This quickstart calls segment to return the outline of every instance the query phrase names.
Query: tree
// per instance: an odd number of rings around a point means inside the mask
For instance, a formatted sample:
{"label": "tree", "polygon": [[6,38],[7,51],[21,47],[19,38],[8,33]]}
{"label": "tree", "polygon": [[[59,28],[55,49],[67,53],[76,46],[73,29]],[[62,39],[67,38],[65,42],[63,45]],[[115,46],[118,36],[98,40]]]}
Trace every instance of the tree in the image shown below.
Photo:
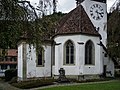
{"label": "tree", "polygon": [[118,58],[120,58],[120,25],[119,27],[120,23],[119,25],[120,21],[120,12],[118,8],[116,9],[111,13],[110,14],[108,22],[108,50],[111,56],[117,59]]}
{"label": "tree", "polygon": [[48,13],[51,14],[52,2],[52,0],[39,0],[39,3],[37,7],[38,13],[40,18],[41,17],[42,17],[48,14]]}
{"label": "tree", "polygon": [[35,32],[37,28],[34,22],[36,22],[36,19],[38,19],[37,15],[34,8],[30,3],[29,1],[25,1],[13,0],[0,0],[0,28],[1,26],[0,33],[0,37],[1,35],[0,39],[1,43],[0,41],[0,48],[16,48],[17,42],[17,41],[23,33],[28,33],[33,32],[33,34],[35,34],[34,31]]}
{"label": "tree", "polygon": [[29,38],[27,40],[28,43],[37,44],[37,46],[40,46],[41,44],[42,39],[43,41],[43,36],[48,36],[47,39],[51,38],[51,37],[54,33],[55,27],[57,23],[57,21],[64,15],[61,13],[55,13],[52,15],[45,16],[41,18],[38,17],[35,11],[35,8],[31,5],[29,1],[9,0],[1,0],[0,3],[1,3],[0,8],[0,28],[1,26],[0,33],[0,48],[6,49],[9,48],[17,48],[17,42],[20,38],[22,36]]}

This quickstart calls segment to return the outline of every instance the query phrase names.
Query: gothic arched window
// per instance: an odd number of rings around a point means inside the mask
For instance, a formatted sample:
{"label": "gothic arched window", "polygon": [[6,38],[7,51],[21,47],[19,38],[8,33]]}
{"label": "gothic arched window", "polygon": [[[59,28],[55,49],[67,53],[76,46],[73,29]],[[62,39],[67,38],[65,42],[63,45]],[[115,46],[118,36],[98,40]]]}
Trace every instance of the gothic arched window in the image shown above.
{"label": "gothic arched window", "polygon": [[94,65],[95,63],[95,48],[93,42],[89,40],[89,42],[88,40],[85,46],[85,64],[88,65]]}
{"label": "gothic arched window", "polygon": [[44,49],[42,47],[38,50],[37,55],[37,66],[44,66]]}
{"label": "gothic arched window", "polygon": [[64,56],[65,59],[64,64],[74,64],[75,63],[74,58],[75,60],[74,53],[74,45],[72,41],[70,40],[68,40],[65,44],[64,48],[64,52],[65,58]]}

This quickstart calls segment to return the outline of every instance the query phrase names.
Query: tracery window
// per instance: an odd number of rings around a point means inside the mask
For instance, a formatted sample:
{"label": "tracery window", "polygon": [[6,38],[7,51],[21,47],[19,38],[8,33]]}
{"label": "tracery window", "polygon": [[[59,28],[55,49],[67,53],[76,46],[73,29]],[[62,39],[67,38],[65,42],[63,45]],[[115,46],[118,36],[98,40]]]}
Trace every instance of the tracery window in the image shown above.
{"label": "tracery window", "polygon": [[68,40],[65,44],[64,48],[64,52],[65,58],[64,56],[65,59],[64,64],[74,64],[75,63],[74,59],[75,61],[74,52],[74,45],[72,41],[70,40]]}
{"label": "tracery window", "polygon": [[93,43],[90,39],[89,42],[88,40],[85,46],[85,64],[92,65],[96,64],[95,63],[95,48]]}
{"label": "tracery window", "polygon": [[40,48],[37,53],[37,66],[44,66],[44,49],[42,48]]}

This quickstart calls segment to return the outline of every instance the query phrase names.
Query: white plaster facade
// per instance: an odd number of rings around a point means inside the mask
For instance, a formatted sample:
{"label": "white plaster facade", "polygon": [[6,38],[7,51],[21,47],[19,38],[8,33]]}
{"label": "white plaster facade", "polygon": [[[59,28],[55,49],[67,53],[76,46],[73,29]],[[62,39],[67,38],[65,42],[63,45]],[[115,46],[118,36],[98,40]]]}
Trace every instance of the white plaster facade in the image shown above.
{"label": "white plaster facade", "polygon": [[103,56],[102,55],[103,59],[103,65],[106,66],[106,76],[109,77],[114,77],[114,71],[115,73],[114,69],[115,65],[114,67],[114,62],[113,61],[109,55],[105,56],[106,52],[106,51],[103,50],[102,54]]}
{"label": "white plaster facade", "polygon": [[18,46],[18,80],[22,80],[23,78],[23,71],[22,73],[23,69],[23,55],[22,57],[23,53],[22,55],[23,49],[23,45],[21,44],[19,45]]}
{"label": "white plaster facade", "polygon": [[[32,45],[30,45],[24,42],[24,43],[19,44],[18,47],[18,80],[23,80],[24,78],[28,79],[27,78],[44,77],[51,77],[51,47],[50,45],[46,46],[43,46],[44,50],[45,50],[44,54],[43,58],[44,56],[44,62],[43,66],[37,66],[37,56],[35,47]],[[25,54],[25,57],[23,57],[24,55],[22,54]],[[25,61],[22,60],[26,59],[25,60]],[[25,67],[24,65],[25,63]],[[24,47],[26,48],[23,48]]]}
{"label": "white plaster facade", "polygon": [[[101,55],[99,54],[102,54],[98,51],[100,51],[100,46],[96,44],[100,43],[100,41],[99,37],[90,36],[80,35],[68,35],[70,36],[66,35],[68,36],[61,36],[55,37],[55,42],[58,43],[62,43],[59,45],[55,46],[55,66],[53,66],[54,71],[53,74],[55,75],[59,75],[58,69],[59,70],[60,68],[64,68],[66,72],[66,75],[77,75],[92,74],[101,74],[102,72],[102,62],[100,57]],[[73,41],[75,48],[75,65],[65,65],[63,64],[64,58],[64,45],[66,41],[67,41],[69,40]],[[85,44],[88,40],[94,41],[93,42],[95,46],[95,65],[86,65],[84,64],[85,60],[84,62],[85,58]],[[84,44],[78,44],[79,42],[84,43]]]}
{"label": "white plaster facade", "polygon": [[[18,48],[18,80],[24,80],[29,78],[40,77],[54,77],[59,75],[59,70],[60,68],[64,68],[66,77],[67,76],[73,76],[77,77],[85,75],[102,75],[104,72],[104,65],[106,65],[106,70],[107,72],[111,72],[111,75],[110,73],[106,73],[106,76],[113,77],[114,77],[114,63],[111,58],[107,55],[107,57],[105,56],[106,52],[102,47],[100,44],[101,41],[99,36],[80,34],[68,34],[64,35],[56,35],[53,39],[53,40],[56,44],[54,46],[51,44],[49,44],[43,45],[44,51],[44,65],[38,67],[37,65],[37,61],[36,50],[32,45],[30,46],[24,42],[19,43]],[[106,22],[107,24],[107,15],[106,11],[107,9],[106,4],[94,1],[86,0],[82,3],[82,4],[85,10],[94,26],[99,27],[101,27],[100,28],[99,32],[102,38],[102,42],[105,47],[106,45],[107,34],[106,31],[104,30],[105,24]],[[74,54],[74,65],[64,65],[64,47],[65,43],[69,40],[71,40],[73,43],[75,48],[74,49],[75,53]],[[90,39],[93,43],[95,48],[95,64],[93,65],[85,65],[85,45],[87,41],[89,41]],[[100,21],[96,21],[91,18],[88,9],[93,3],[99,3],[102,7],[103,5],[105,16]],[[53,64],[51,63],[56,62]],[[31,50],[30,48],[31,46]]]}
{"label": "white plaster facade", "polygon": [[27,46],[28,47],[27,50],[27,67],[31,67],[29,68],[27,68],[27,76],[28,78],[35,77],[50,77],[51,75],[51,53],[50,55],[51,51],[51,46],[43,46],[45,51],[44,54],[44,60],[45,62],[43,66],[37,66],[36,63],[36,51],[34,47],[32,45],[31,51],[29,54],[30,49],[28,44]]}
{"label": "white plaster facade", "polygon": [[[77,35],[76,35],[69,35],[65,36],[59,36],[55,37],[54,41],[57,43],[59,43],[59,45],[55,45],[55,55],[53,55],[55,59],[55,65],[52,65],[51,45],[49,45],[43,46],[45,51],[44,53],[44,57],[45,63],[44,61],[44,66],[38,67],[36,63],[37,58],[36,57],[36,51],[34,47],[32,45],[30,50],[29,45],[30,44],[25,44],[26,49],[25,47],[23,50],[23,43],[21,43],[18,47],[18,74],[19,80],[23,80],[24,74],[25,71],[26,73],[26,78],[30,78],[41,77],[45,78],[46,77],[51,77],[58,76],[59,74],[59,70],[60,68],[64,68],[66,77],[67,76],[76,76],[76,79],[78,76],[87,75],[99,75],[103,74],[104,70],[103,72],[104,65],[106,65],[106,70],[107,72],[111,72],[111,75],[110,73],[106,73],[106,76],[110,77],[114,77],[114,63],[109,56],[105,57],[106,52],[103,49],[99,44],[100,44],[100,38],[96,36]],[[69,40],[73,41],[75,48],[75,64],[73,65],[65,65],[63,64],[64,60],[64,45],[66,41],[67,41]],[[94,43],[95,49],[95,65],[85,65],[85,45],[88,40],[90,40]],[[26,60],[24,63],[26,62],[26,68],[23,67],[23,57],[23,53],[22,53],[25,48],[26,52]],[[81,43],[83,44],[78,44]]]}

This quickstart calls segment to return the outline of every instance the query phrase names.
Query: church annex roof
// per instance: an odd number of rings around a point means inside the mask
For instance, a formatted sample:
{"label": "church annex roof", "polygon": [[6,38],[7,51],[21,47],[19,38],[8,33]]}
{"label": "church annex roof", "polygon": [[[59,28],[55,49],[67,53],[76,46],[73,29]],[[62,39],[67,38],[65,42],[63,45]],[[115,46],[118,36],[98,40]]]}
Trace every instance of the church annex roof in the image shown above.
{"label": "church annex roof", "polygon": [[99,34],[95,29],[95,28],[92,23],[87,14],[82,6],[83,5],[80,5],[74,9],[63,17],[58,23],[57,29],[56,30],[55,35],[68,34],[80,34],[78,33],[82,34],[86,34],[90,35],[99,36]]}

